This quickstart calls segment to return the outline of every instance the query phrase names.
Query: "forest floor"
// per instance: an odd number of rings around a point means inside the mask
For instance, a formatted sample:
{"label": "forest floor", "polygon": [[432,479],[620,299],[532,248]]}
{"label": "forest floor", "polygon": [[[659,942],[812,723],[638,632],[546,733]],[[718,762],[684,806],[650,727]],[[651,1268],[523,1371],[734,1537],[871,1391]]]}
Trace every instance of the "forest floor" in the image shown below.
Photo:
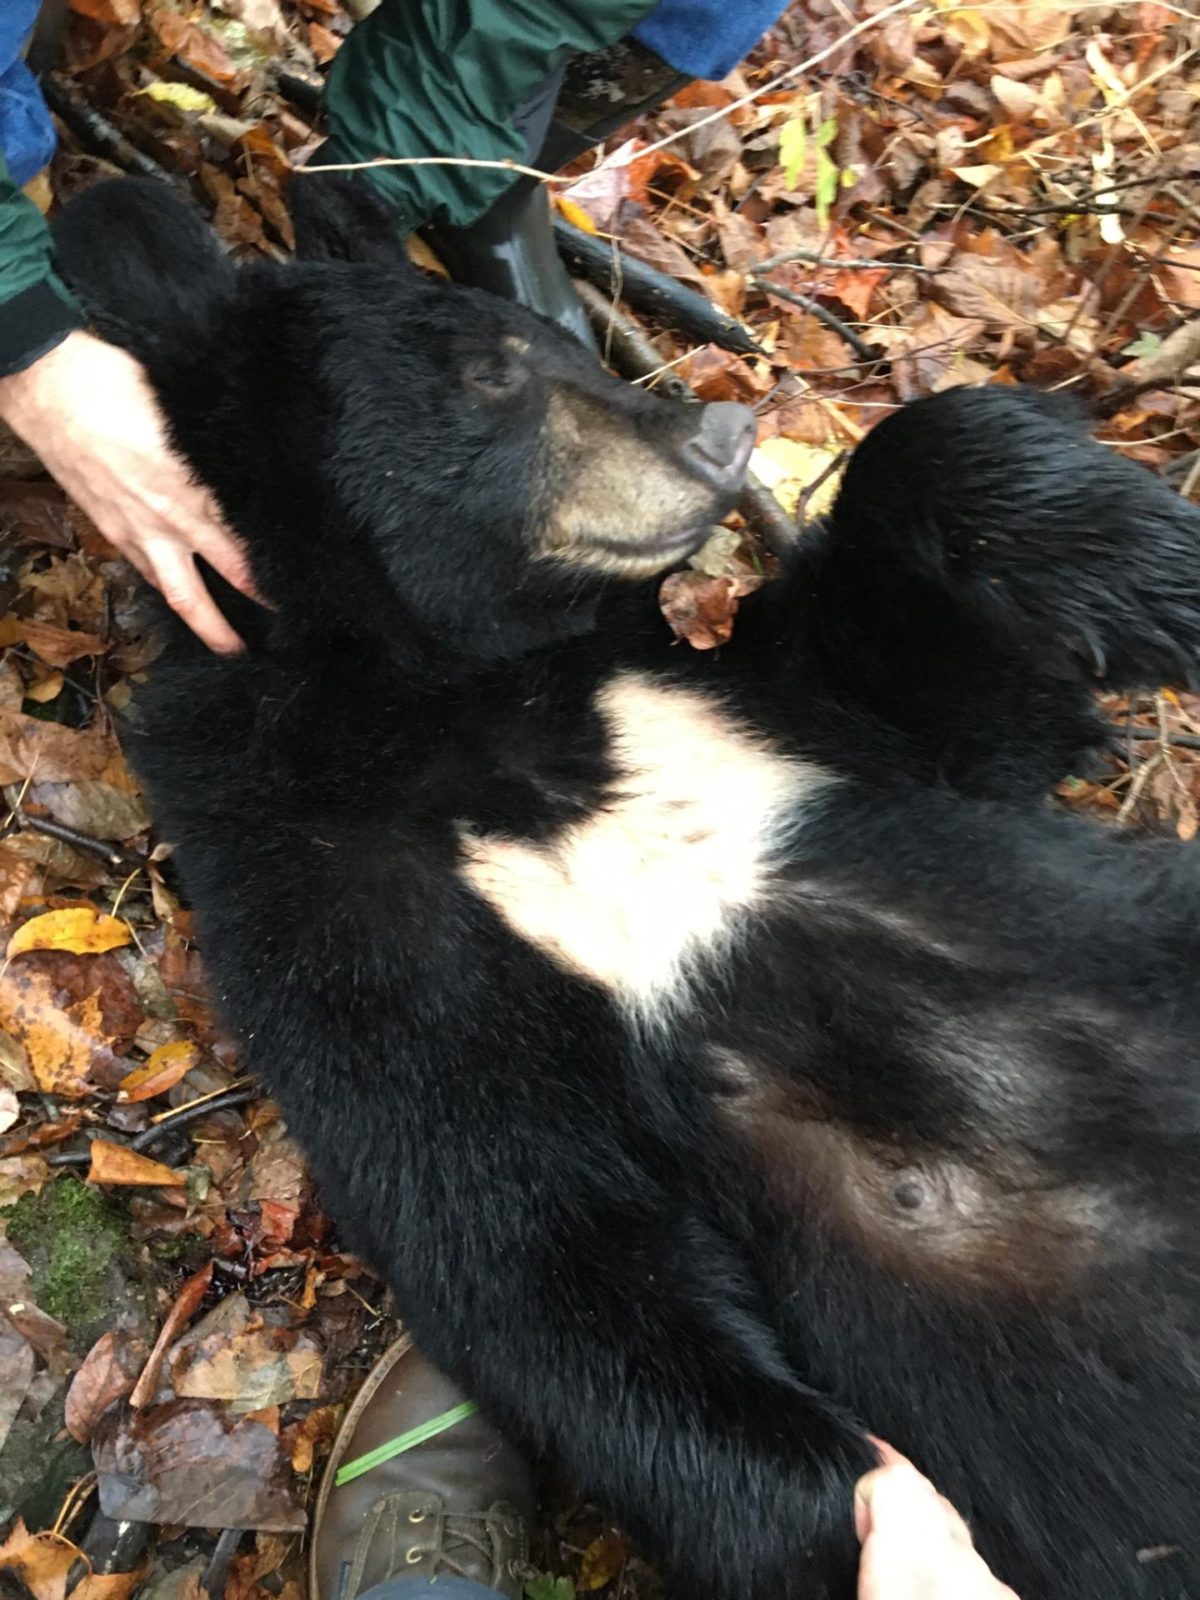
{"label": "forest floor", "polygon": [[[0,913],[7,951],[0,978],[0,1558],[39,1600],[200,1600],[302,1600],[305,1511],[340,1414],[394,1327],[381,1285],[339,1246],[276,1106],[255,1093],[216,1017],[169,855],[121,752],[117,719],[132,708],[155,656],[130,571],[14,440],[0,439]],[[1102,414],[1098,437],[1196,499],[1200,489],[1200,25],[1186,3],[1065,1],[801,0],[726,83],[696,85],[580,162],[555,195],[566,220],[687,285],[751,331],[749,354],[688,340],[672,321],[640,321],[660,364],[706,399],[741,399],[760,416],[755,469],[794,515],[826,503],[844,453],[897,404],[956,384],[1025,381],[1081,394]],[[74,0],[63,68],[54,81],[63,148],[34,195],[47,208],[103,174],[152,166],[192,192],[237,254],[283,256],[292,244],[285,197],[291,172],[320,139],[313,92],[352,24],[350,0]],[[1110,823],[1193,838],[1200,824],[1200,696],[1165,691],[1133,702],[1109,701],[1114,745],[1102,772],[1066,775],[1054,803],[1083,808]],[[600,1514],[559,1484],[548,1485],[531,1600],[656,1600],[656,1576]],[[697,647],[722,638],[753,563],[738,520],[665,609]],[[94,1518],[97,1480],[119,1467],[138,1524],[118,1542]],[[205,1526],[218,1502],[233,1533]]]}

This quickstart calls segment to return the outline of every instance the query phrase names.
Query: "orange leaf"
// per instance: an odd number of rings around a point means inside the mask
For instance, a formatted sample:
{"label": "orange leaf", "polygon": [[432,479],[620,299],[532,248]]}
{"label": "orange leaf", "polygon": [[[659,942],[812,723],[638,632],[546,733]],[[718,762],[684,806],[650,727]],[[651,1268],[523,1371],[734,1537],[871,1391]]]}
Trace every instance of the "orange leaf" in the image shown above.
{"label": "orange leaf", "polygon": [[45,913],[31,919],[20,927],[9,940],[6,951],[8,960],[28,951],[41,950],[63,950],[78,954],[97,954],[124,946],[132,942],[129,927],[119,919],[97,912],[92,906],[77,906]]}
{"label": "orange leaf", "polygon": [[176,1085],[196,1064],[200,1056],[199,1046],[193,1041],[182,1040],[164,1044],[155,1049],[145,1063],[131,1071],[121,1082],[118,1088],[118,1100],[130,1103],[137,1103],[160,1095]]}
{"label": "orange leaf", "polygon": [[94,1139],[91,1143],[91,1163],[87,1180],[92,1183],[118,1185],[149,1185],[182,1187],[186,1182],[184,1174],[139,1154],[122,1145]]}
{"label": "orange leaf", "polygon": [[79,1555],[75,1545],[50,1533],[30,1534],[18,1517],[7,1540],[0,1544],[0,1567],[24,1583],[37,1600],[61,1600],[65,1593],[67,1575]]}
{"label": "orange leaf", "polygon": [[132,25],[140,20],[141,0],[70,0],[70,7],[73,11],[106,25]]}

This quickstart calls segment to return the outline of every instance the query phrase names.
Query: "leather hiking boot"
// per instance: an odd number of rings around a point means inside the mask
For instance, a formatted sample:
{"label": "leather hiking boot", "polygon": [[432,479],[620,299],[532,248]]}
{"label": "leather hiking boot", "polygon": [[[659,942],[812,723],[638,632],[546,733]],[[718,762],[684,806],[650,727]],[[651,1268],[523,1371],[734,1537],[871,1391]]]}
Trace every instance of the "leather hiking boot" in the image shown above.
{"label": "leather hiking boot", "polygon": [[[528,1569],[528,1527],[535,1507],[532,1480],[525,1464],[454,1385],[423,1358],[405,1335],[376,1364],[353,1403],[334,1443],[316,1502],[309,1556],[309,1600],[354,1600],[382,1581],[457,1577],[470,1579],[511,1600],[520,1600]],[[470,1411],[420,1442],[336,1486],[339,1472],[401,1437],[457,1411]]]}

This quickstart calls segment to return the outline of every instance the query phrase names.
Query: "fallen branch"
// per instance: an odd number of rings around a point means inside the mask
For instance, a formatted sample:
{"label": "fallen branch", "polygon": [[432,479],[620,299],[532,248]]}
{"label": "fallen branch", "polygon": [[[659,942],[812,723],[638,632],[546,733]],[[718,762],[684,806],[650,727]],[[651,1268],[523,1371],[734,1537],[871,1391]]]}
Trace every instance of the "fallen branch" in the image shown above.
{"label": "fallen branch", "polygon": [[578,269],[605,294],[625,300],[637,311],[664,319],[697,343],[714,343],[736,354],[763,354],[762,348],[746,328],[701,295],[663,272],[649,266],[609,242],[586,233],[557,217],[554,222],[555,239],[565,260]]}
{"label": "fallen branch", "polygon": [[176,181],[165,168],[138,149],[104,116],[65,89],[59,81],[47,74],[40,83],[47,105],[88,151],[105,157],[128,172],[152,178],[173,186]]}
{"label": "fallen branch", "polygon": [[1114,386],[1096,401],[1095,410],[1103,417],[1112,416],[1138,395],[1154,388],[1165,387],[1182,379],[1189,369],[1200,364],[1200,316],[1195,316],[1182,324],[1163,340],[1158,350],[1118,370]]}
{"label": "fallen branch", "polygon": [[[658,386],[667,396],[699,404],[699,399],[689,385],[675,373],[664,369],[661,355],[637,325],[590,283],[578,282],[576,286],[589,317],[614,367],[629,379],[637,380],[660,374]],[[737,508],[771,553],[779,556],[794,544],[797,534],[796,526],[770,491],[752,472],[747,474]]]}

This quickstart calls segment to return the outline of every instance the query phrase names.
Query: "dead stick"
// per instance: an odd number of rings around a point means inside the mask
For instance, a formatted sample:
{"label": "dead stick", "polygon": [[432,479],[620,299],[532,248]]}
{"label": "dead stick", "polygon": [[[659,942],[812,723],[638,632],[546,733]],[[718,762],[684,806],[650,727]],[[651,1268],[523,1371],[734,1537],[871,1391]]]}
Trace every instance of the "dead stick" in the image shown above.
{"label": "dead stick", "polygon": [[[627,378],[640,379],[658,373],[663,366],[661,354],[638,327],[592,284],[577,281],[576,286],[589,317],[602,341],[610,351],[613,365]],[[738,509],[774,555],[780,555],[794,544],[797,534],[796,526],[770,491],[754,474],[748,472],[738,503]],[[699,404],[699,399],[689,385],[675,372],[662,372],[659,387],[667,396]]]}

